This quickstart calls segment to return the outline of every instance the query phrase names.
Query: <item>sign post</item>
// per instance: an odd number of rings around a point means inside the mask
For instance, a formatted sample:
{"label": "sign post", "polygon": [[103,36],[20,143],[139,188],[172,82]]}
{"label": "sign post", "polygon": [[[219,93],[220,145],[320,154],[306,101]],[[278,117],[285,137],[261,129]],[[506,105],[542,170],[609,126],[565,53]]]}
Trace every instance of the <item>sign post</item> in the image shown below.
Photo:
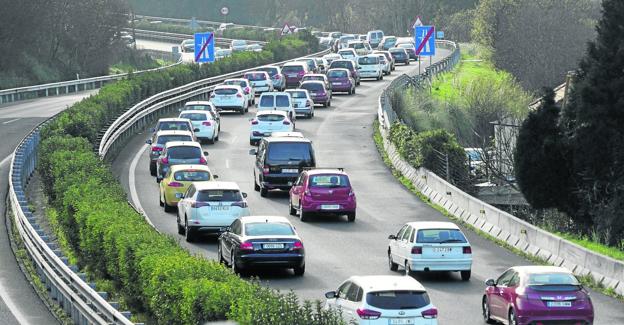
{"label": "sign post", "polygon": [[293,33],[293,31],[291,27],[290,27],[288,23],[285,23],[282,29],[281,30],[281,34],[279,35],[283,36],[288,35]]}
{"label": "sign post", "polygon": [[222,22],[226,23],[226,17],[229,13],[229,8],[226,6],[225,6],[220,9],[221,16],[222,14],[224,21]]}
{"label": "sign post", "polygon": [[194,34],[195,41],[194,45],[195,63],[207,63],[215,61],[215,44],[214,33],[210,32],[205,33],[198,33]]}
{"label": "sign post", "polygon": [[435,55],[436,48],[435,47],[435,27],[431,26],[417,26],[414,28],[415,46],[415,51],[419,61],[419,75],[420,73],[420,56],[430,56],[430,65],[432,60],[431,57]]}

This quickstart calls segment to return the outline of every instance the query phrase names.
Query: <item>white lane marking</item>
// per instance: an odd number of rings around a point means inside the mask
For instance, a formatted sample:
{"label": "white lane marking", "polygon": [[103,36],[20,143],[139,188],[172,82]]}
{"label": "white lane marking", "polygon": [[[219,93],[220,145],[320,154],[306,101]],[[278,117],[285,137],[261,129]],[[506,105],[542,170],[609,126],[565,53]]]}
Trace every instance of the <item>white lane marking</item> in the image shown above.
{"label": "white lane marking", "polygon": [[16,121],[21,120],[21,118],[18,118],[11,120],[1,123],[4,125],[9,124]]}
{"label": "white lane marking", "polygon": [[225,161],[225,165],[227,169],[231,168],[229,166],[229,159],[226,159]]}
{"label": "white lane marking", "polygon": [[231,143],[234,144],[235,144],[237,139],[238,139],[238,135],[236,135],[232,138]]}
{"label": "white lane marking", "polygon": [[12,314],[18,322],[22,325],[28,325],[33,324],[21,311],[17,306],[17,304],[11,299],[11,295],[4,286],[3,283],[6,279],[0,279],[0,297],[4,302]]}
{"label": "white lane marking", "polygon": [[138,211],[143,215],[145,219],[152,227],[156,229],[156,228],[147,215],[142,207],[137,191],[136,186],[136,181],[135,174],[137,165],[140,158],[143,153],[150,145],[144,144],[138,151],[134,157],[131,163],[129,170],[129,183],[131,198],[133,204]]}
{"label": "white lane marking", "polygon": [[5,164],[10,161],[10,160],[12,156],[13,155],[10,155],[6,157],[1,161],[0,162],[0,166],[4,165]]}

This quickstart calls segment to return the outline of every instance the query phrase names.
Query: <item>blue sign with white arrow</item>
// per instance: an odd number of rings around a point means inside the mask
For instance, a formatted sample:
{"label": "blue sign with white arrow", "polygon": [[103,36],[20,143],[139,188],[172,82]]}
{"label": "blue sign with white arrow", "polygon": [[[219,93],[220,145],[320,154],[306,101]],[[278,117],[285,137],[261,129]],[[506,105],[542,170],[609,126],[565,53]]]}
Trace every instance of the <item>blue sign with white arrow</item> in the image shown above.
{"label": "blue sign with white arrow", "polygon": [[434,56],[436,51],[435,42],[435,27],[431,26],[417,26],[414,30],[415,43],[416,55],[423,56]]}
{"label": "blue sign with white arrow", "polygon": [[197,33],[193,35],[195,40],[194,45],[195,63],[200,63],[215,62],[215,42],[214,35],[211,31],[206,33]]}

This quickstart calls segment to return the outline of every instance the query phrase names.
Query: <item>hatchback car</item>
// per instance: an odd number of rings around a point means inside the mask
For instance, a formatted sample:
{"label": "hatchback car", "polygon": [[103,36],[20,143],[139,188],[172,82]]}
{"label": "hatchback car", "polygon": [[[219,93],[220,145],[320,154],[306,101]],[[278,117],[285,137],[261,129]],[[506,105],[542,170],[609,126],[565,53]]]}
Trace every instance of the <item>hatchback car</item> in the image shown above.
{"label": "hatchback car", "polygon": [[274,90],[273,86],[273,82],[271,78],[267,72],[263,71],[252,71],[244,73],[243,78],[249,80],[253,88],[254,88],[255,94],[259,94],[265,92],[269,92]]}
{"label": "hatchback car", "polygon": [[292,99],[289,93],[283,92],[271,92],[269,93],[264,93],[260,96],[257,107],[258,111],[272,110],[279,110],[283,111],[287,113],[290,120],[295,124],[296,116]]}
{"label": "hatchback car", "polygon": [[248,101],[248,106],[253,106],[255,103],[255,94],[256,96],[255,88],[251,85],[250,81],[244,78],[237,78],[233,79],[226,79],[223,83],[223,85],[236,85],[241,87],[242,88],[246,98]]}
{"label": "hatchback car", "polygon": [[156,176],[156,163],[167,143],[171,141],[186,141],[191,142],[195,140],[192,131],[162,130],[164,131],[158,131],[152,138],[147,140],[146,142],[150,147],[150,161],[149,166],[151,176]]}
{"label": "hatchback car", "polygon": [[214,119],[213,115],[207,111],[191,111],[181,111],[179,117],[189,119],[193,125],[196,138],[200,142],[206,141],[212,144],[219,140],[219,134],[220,126],[218,121]]}
{"label": "hatchback car", "polygon": [[312,99],[315,104],[320,104],[324,107],[331,107],[332,92],[329,88],[328,84],[322,81],[305,81],[301,83],[300,88],[308,90]]}
{"label": "hatchback car", "polygon": [[330,291],[325,294],[326,299],[325,308],[337,310],[341,310],[343,317],[348,324],[373,325],[392,325],[399,324],[422,325],[437,325],[438,310],[431,302],[426,289],[416,280],[410,277],[398,276],[372,275],[374,276],[352,276],[340,285],[336,291]]}
{"label": "hatchback car", "polygon": [[394,71],[395,69],[395,61],[393,57],[390,52],[386,50],[387,51],[373,51],[373,54],[383,54],[386,60],[389,62],[390,66],[390,71]]}
{"label": "hatchback car", "polygon": [[303,62],[288,62],[283,65],[282,71],[285,76],[286,80],[286,87],[297,87],[299,84],[303,76],[310,71],[307,64]]}
{"label": "hatchback car", "polygon": [[188,131],[193,132],[193,128],[191,123],[188,119],[172,118],[162,118],[157,121],[156,127],[149,130],[155,135],[157,131],[169,130],[173,130]]}
{"label": "hatchback car", "polygon": [[329,65],[335,60],[343,58],[338,54],[334,53],[330,53],[323,56],[323,58],[327,61],[328,65],[326,69],[326,70],[329,69]]}
{"label": "hatchback car", "polygon": [[311,213],[322,214],[346,215],[349,222],[355,221],[356,213],[356,197],[347,174],[341,169],[313,169],[309,170],[304,170],[290,190],[289,201],[289,210],[291,215],[298,215],[302,221],[306,221]]}
{"label": "hatchback car", "polygon": [[207,161],[206,156],[208,156],[208,152],[203,152],[200,144],[196,142],[173,141],[171,142],[167,142],[163,151],[157,162],[157,182],[160,182],[171,166],[183,164],[196,164],[207,165]]}
{"label": "hatchback car", "polygon": [[229,265],[235,273],[240,273],[252,267],[273,268],[292,268],[295,275],[300,276],[305,273],[305,250],[301,239],[293,226],[286,218],[278,216],[248,216],[239,218],[232,223],[218,239],[218,258],[220,262]]}
{"label": "hatchback car", "polygon": [[305,57],[307,58],[299,58],[294,60],[294,62],[303,62],[307,64],[308,68],[308,73],[318,73],[318,67],[315,59],[313,58]]}
{"label": "hatchback car", "polygon": [[290,94],[293,104],[296,115],[303,115],[311,119],[314,115],[314,103],[309,93],[306,89],[302,89],[298,88],[299,89],[292,89],[286,90],[286,93]]}
{"label": "hatchback car", "polygon": [[241,115],[248,111],[248,101],[244,93],[244,91],[240,86],[234,85],[217,85],[214,89],[210,96],[211,101],[219,111],[224,110],[229,110],[238,111]]}
{"label": "hatchback car", "polygon": [[380,63],[380,58],[376,54],[373,54],[365,56],[359,58],[358,61],[360,77],[363,78],[374,78],[377,80],[383,80],[383,75],[384,75],[382,67]]}
{"label": "hatchback car", "polygon": [[249,209],[246,199],[246,193],[241,192],[239,186],[233,182],[208,181],[206,182],[195,182],[190,185],[186,192],[182,195],[178,203],[177,222],[178,234],[185,235],[186,241],[190,242],[194,241],[198,234],[204,233],[209,234],[219,234],[225,231],[237,218],[249,215]]}
{"label": "hatchback car", "polygon": [[414,44],[412,43],[400,43],[402,44],[397,44],[396,47],[402,48],[407,52],[410,59],[413,60],[418,60],[418,55],[416,54],[416,50]]}
{"label": "hatchback car", "polygon": [[402,63],[406,65],[410,65],[410,59],[409,55],[405,49],[403,48],[395,48],[397,47],[389,49],[390,53],[394,59],[395,63]]}
{"label": "hatchback car", "polygon": [[470,244],[458,226],[450,222],[410,222],[401,227],[397,234],[389,236],[388,255],[389,266],[392,271],[396,271],[400,265],[404,268],[406,274],[416,271],[460,271],[462,280],[467,281],[471,278],[472,252]]}
{"label": "hatchback car", "polygon": [[160,206],[163,206],[165,212],[173,211],[176,206],[180,196],[182,195],[193,182],[204,181],[211,181],[219,177],[212,174],[208,166],[202,165],[175,165],[170,168],[159,184],[159,200]]}
{"label": "hatchback car", "polygon": [[566,268],[551,266],[516,266],[505,271],[497,280],[487,279],[485,292],[482,298],[482,308],[484,320],[488,323],[499,321],[512,325],[547,324],[568,324],[589,325],[594,323],[594,308],[588,292],[583,287],[575,276]]}
{"label": "hatchback car", "polygon": [[356,83],[356,86],[361,84],[360,83],[360,75],[358,70],[358,66],[356,62],[356,61],[344,59],[340,59],[338,60],[334,60],[330,65],[330,69],[339,68],[344,68],[349,70]]}
{"label": "hatchback car", "polygon": [[270,136],[274,132],[292,132],[294,129],[293,124],[288,117],[287,112],[278,110],[266,110],[256,112],[256,117],[251,120],[250,141],[250,145],[256,145],[262,137]]}
{"label": "hatchback car", "polygon": [[278,91],[283,91],[286,87],[285,82],[285,78],[282,72],[281,67],[277,66],[265,66],[255,69],[258,71],[263,71],[268,73],[271,78],[273,84],[273,88]]}
{"label": "hatchback car", "polygon": [[210,111],[213,116],[213,118],[219,122],[219,127],[220,125],[220,115],[214,104],[208,101],[189,101],[191,102],[186,102],[183,108],[179,109],[180,112],[186,110],[191,110]]}
{"label": "hatchback car", "polygon": [[383,38],[377,47],[378,50],[382,50],[386,51],[391,48],[394,47],[397,41],[397,37],[393,36],[384,36]]}
{"label": "hatchback car", "polygon": [[327,74],[332,92],[346,92],[349,94],[355,94],[356,90],[355,80],[352,78],[349,70],[341,68],[335,68],[328,70]]}
{"label": "hatchback car", "polygon": [[391,62],[388,60],[384,54],[380,54],[376,53],[373,55],[377,55],[379,57],[381,68],[382,66],[382,71],[384,75],[388,75],[391,74],[392,69],[391,66]]}
{"label": "hatchback car", "polygon": [[318,58],[313,58],[316,60],[318,72],[319,73],[325,74],[327,69],[328,69],[329,64],[327,60],[324,58],[320,58],[316,57]]}
{"label": "hatchback car", "polygon": [[358,56],[358,54],[355,50],[355,49],[350,48],[346,48],[338,51],[337,53],[344,59],[356,60]]}
{"label": "hatchback car", "polygon": [[317,74],[313,74],[309,73],[309,74],[304,75],[301,82],[303,82],[311,80],[321,81],[325,83],[327,89],[328,87],[329,89],[329,81],[326,75],[324,74],[319,73]]}

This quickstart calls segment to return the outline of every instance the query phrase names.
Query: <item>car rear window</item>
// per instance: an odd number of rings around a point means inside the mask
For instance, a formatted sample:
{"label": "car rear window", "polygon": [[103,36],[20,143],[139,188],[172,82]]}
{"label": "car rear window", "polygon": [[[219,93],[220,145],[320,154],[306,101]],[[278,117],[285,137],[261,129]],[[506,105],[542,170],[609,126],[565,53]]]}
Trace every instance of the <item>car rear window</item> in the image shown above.
{"label": "car rear window", "polygon": [[295,235],[291,225],[281,222],[275,222],[271,223],[265,222],[260,222],[256,223],[249,223],[245,224],[245,236],[268,236],[266,235],[274,236],[284,236]]}
{"label": "car rear window", "polygon": [[366,301],[370,306],[382,309],[391,310],[418,309],[426,306],[430,304],[430,300],[428,294],[423,291],[391,290],[393,291],[380,291],[367,293]]}
{"label": "car rear window", "polygon": [[238,93],[237,89],[233,88],[222,88],[214,90],[214,93],[218,95],[233,95]]}
{"label": "car rear window", "polygon": [[185,170],[183,171],[179,171],[175,172],[174,176],[174,180],[177,181],[209,181],[210,179],[210,174],[208,171],[192,170]]}
{"label": "car rear window", "polygon": [[417,243],[466,243],[467,241],[461,231],[456,229],[420,229],[417,234]]}
{"label": "car rear window", "polygon": [[358,59],[358,63],[361,65],[370,65],[379,64],[379,58],[377,57],[363,57]]}
{"label": "car rear window", "polygon": [[278,72],[276,68],[260,68],[259,71],[264,71],[266,72],[272,77],[278,73],[276,72]]}
{"label": "car rear window", "polygon": [[158,137],[157,142],[159,144],[166,144],[167,142],[176,141],[193,141],[192,137],[188,135],[163,135]]}
{"label": "car rear window", "polygon": [[158,130],[190,130],[189,127],[189,123],[187,122],[181,121],[178,121],[174,122],[160,122]]}
{"label": "car rear window", "polygon": [[282,71],[285,73],[298,73],[304,71],[304,69],[303,67],[298,65],[293,65],[295,66],[287,66],[283,67]]}
{"label": "car rear window", "polygon": [[195,159],[200,157],[201,156],[201,152],[200,148],[192,146],[176,146],[178,147],[173,147],[169,148],[168,152],[168,156],[171,158],[176,159]]}
{"label": "car rear window", "polygon": [[267,162],[270,163],[293,162],[305,161],[312,162],[312,148],[310,142],[271,142],[268,149]]}
{"label": "car rear window", "polygon": [[330,64],[330,68],[341,68],[352,69],[352,63],[348,61],[333,61],[331,65]]}
{"label": "car rear window", "polygon": [[265,80],[267,79],[265,74],[263,73],[246,73],[245,76],[245,78],[252,81],[256,81]]}
{"label": "car rear window", "polygon": [[397,46],[405,49],[413,49],[414,47],[414,45],[413,44],[403,43],[405,44],[400,44]]}
{"label": "car rear window", "polygon": [[324,78],[321,76],[304,76],[302,80],[302,81],[309,80],[313,80],[324,81]]}
{"label": "car rear window", "polygon": [[275,97],[276,103],[275,107],[289,107],[290,105],[290,99],[288,95],[276,95]]}
{"label": "car rear window", "polygon": [[350,45],[349,43],[349,48],[358,49],[366,48],[364,47],[366,46],[362,43],[351,43]]}
{"label": "car rear window", "polygon": [[303,91],[290,91],[292,92],[288,92],[291,96],[293,98],[307,98],[306,93]]}
{"label": "car rear window", "polygon": [[257,116],[257,120],[265,122],[279,122],[284,120],[285,116],[278,114],[263,114]]}
{"label": "car rear window", "polygon": [[202,202],[237,202],[242,201],[242,196],[239,190],[203,190],[198,193],[197,197],[197,201]]}
{"label": "car rear window", "polygon": [[203,121],[208,119],[206,114],[200,113],[184,113],[180,115],[180,118],[184,118],[188,119],[192,121]]}
{"label": "car rear window", "polygon": [[333,78],[343,78],[347,77],[347,73],[346,71],[342,71],[338,70],[339,71],[333,70],[335,71],[329,71],[328,73],[328,77]]}
{"label": "car rear window", "polygon": [[274,105],[274,96],[272,95],[268,95],[264,96],[261,96],[259,106],[264,107],[273,107]]}
{"label": "car rear window", "polygon": [[323,187],[327,188],[344,187],[349,187],[349,180],[347,176],[343,175],[336,175],[329,174],[325,175],[314,175],[310,177],[309,182],[309,186],[314,187]]}
{"label": "car rear window", "polygon": [[301,85],[301,88],[305,89],[309,91],[318,92],[322,92],[324,89],[323,85],[322,85],[319,83],[313,82],[315,83],[305,83]]}
{"label": "car rear window", "polygon": [[542,286],[546,285],[551,286],[564,285],[573,286],[580,285],[579,281],[578,281],[574,275],[566,273],[541,273],[537,274],[530,274],[527,283],[532,286]]}
{"label": "car rear window", "polygon": [[236,85],[242,87],[246,87],[247,85],[245,81],[239,81],[232,80],[228,81],[225,81],[224,84],[229,85]]}
{"label": "car rear window", "polygon": [[210,111],[212,110],[211,106],[205,105],[186,105],[184,108],[184,110],[201,110]]}
{"label": "car rear window", "polygon": [[338,55],[339,54],[342,56],[354,56],[355,54],[351,51],[346,51],[340,50],[342,51],[338,51]]}

